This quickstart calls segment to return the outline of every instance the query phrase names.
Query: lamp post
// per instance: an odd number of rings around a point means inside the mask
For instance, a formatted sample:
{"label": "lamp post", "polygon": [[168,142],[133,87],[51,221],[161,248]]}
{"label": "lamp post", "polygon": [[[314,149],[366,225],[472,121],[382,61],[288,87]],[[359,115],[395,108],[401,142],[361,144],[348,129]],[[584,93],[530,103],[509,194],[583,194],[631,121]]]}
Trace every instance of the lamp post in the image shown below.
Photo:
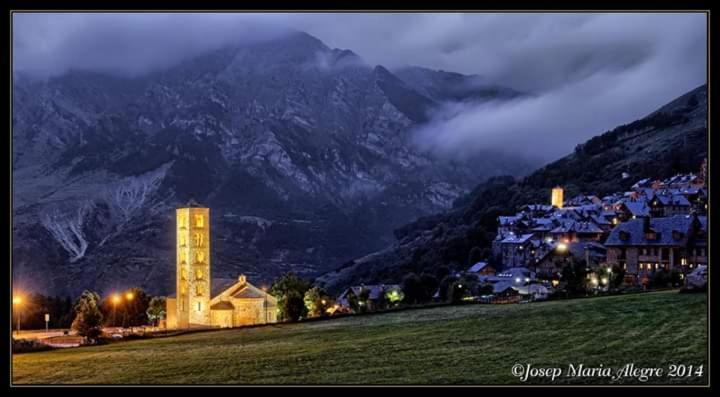
{"label": "lamp post", "polygon": [[18,309],[16,309],[17,319],[17,336],[19,339],[20,331],[20,322],[21,320],[20,307],[22,303],[22,297],[18,296],[14,296],[16,297],[13,297],[13,306]]}
{"label": "lamp post", "polygon": [[530,280],[532,280],[528,277],[525,277],[525,281],[527,285],[528,291],[528,300],[529,302],[532,301],[532,295],[530,285]]}
{"label": "lamp post", "polygon": [[263,285],[262,289],[264,292],[264,303],[263,307],[264,313],[264,317],[265,319],[264,324],[267,324],[268,320],[267,300],[267,287]]}
{"label": "lamp post", "polygon": [[[125,294],[125,298],[128,302],[124,314],[124,318],[123,325],[124,327],[128,317],[128,312],[130,308],[130,304],[129,304],[134,298],[134,293],[130,291]],[[130,319],[130,329],[131,333],[133,332],[132,319]]]}
{"label": "lamp post", "polygon": [[117,306],[121,299],[119,295],[118,294],[114,294],[112,297],[113,309],[113,320],[112,322],[114,327],[116,327],[117,326],[116,321],[116,314]]}

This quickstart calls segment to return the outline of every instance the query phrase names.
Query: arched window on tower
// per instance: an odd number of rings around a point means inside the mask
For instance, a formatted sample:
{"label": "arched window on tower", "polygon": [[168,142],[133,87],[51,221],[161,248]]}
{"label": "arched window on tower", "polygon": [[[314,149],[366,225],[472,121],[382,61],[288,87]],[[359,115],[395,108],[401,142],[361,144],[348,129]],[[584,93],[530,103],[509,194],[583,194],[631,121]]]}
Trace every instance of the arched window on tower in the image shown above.
{"label": "arched window on tower", "polygon": [[184,234],[180,234],[179,237],[179,246],[181,247],[185,247],[187,243],[187,238]]}
{"label": "arched window on tower", "polygon": [[[181,271],[181,279],[183,280],[187,280],[188,276],[187,270],[184,268],[182,268]],[[184,267],[184,262],[183,265]]]}
{"label": "arched window on tower", "polygon": [[183,229],[187,228],[188,221],[188,217],[184,214],[178,216],[178,224],[179,228]]}
{"label": "arched window on tower", "polygon": [[195,278],[198,280],[202,280],[204,276],[204,273],[202,269],[196,269],[195,274]]}
{"label": "arched window on tower", "polygon": [[199,232],[198,232],[194,234],[194,238],[195,246],[197,247],[201,247],[203,246],[204,238],[203,234]]}
{"label": "arched window on tower", "polygon": [[204,226],[204,216],[202,215],[195,215],[195,227],[199,228],[203,228]]}
{"label": "arched window on tower", "polygon": [[197,283],[195,287],[196,289],[196,295],[199,296],[203,295],[205,291],[205,285],[202,283],[198,284]]}
{"label": "arched window on tower", "polygon": [[188,259],[188,254],[186,250],[181,250],[179,253],[181,263],[187,263]]}
{"label": "arched window on tower", "polygon": [[205,258],[205,253],[202,251],[197,251],[196,254],[196,262],[199,263],[203,263]]}

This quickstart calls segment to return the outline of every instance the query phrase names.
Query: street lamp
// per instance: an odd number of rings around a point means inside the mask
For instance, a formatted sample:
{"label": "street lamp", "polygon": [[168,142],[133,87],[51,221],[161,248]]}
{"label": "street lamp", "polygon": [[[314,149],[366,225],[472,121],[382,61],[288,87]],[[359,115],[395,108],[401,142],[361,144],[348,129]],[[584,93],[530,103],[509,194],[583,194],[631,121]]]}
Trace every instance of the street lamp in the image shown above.
{"label": "street lamp", "polygon": [[114,294],[111,299],[112,299],[113,307],[113,326],[116,326],[116,313],[118,302],[119,304],[121,299],[120,296],[118,294]]}
{"label": "street lamp", "polygon": [[525,281],[527,285],[528,291],[528,301],[530,301],[532,300],[532,296],[530,286],[530,279],[529,277],[525,277]]}
{"label": "street lamp", "polygon": [[[133,302],[132,301],[134,298],[134,294],[132,291],[128,291],[125,295],[125,299],[129,302]],[[124,327],[128,316],[129,306],[128,304],[124,313],[124,318],[123,325]],[[130,325],[130,330],[132,334],[133,331],[133,327],[131,323]]]}
{"label": "street lamp", "polygon": [[264,324],[267,324],[268,320],[267,300],[267,287],[263,285],[262,289],[264,292],[264,306],[263,304],[264,315],[265,319]]}
{"label": "street lamp", "polygon": [[14,296],[13,299],[13,306],[17,308],[16,311],[18,320],[17,329],[17,335],[19,339],[20,329],[20,323],[21,319],[20,312],[20,304],[21,306],[23,300],[21,296]]}

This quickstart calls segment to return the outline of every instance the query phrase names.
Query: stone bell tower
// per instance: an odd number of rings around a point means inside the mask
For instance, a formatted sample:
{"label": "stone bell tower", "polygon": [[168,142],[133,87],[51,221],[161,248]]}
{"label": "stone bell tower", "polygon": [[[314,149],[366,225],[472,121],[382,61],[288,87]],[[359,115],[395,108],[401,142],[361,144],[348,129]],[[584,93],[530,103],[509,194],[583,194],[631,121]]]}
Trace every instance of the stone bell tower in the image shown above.
{"label": "stone bell tower", "polygon": [[176,248],[177,252],[176,263],[177,274],[176,297],[177,324],[178,328],[186,328],[192,325],[210,325],[210,245],[210,235],[209,208],[202,207],[191,199],[186,208],[176,208],[177,234]]}

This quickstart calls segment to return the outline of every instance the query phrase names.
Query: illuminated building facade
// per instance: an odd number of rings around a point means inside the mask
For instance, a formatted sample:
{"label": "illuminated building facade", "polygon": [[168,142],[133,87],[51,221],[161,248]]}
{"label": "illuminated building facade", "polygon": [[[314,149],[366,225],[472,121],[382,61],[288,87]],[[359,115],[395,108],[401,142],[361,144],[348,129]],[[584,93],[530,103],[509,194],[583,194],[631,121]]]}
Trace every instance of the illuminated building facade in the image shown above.
{"label": "illuminated building facade", "polygon": [[564,197],[564,192],[563,188],[558,186],[552,189],[551,200],[551,205],[556,207],[559,208],[563,208]]}

